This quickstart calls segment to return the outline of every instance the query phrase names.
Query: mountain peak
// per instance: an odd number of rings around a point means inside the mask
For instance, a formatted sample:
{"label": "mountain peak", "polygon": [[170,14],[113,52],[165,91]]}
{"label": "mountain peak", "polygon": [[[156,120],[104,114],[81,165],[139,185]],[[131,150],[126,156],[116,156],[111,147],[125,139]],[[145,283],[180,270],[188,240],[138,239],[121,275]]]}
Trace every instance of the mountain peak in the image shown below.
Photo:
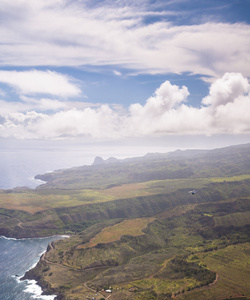
{"label": "mountain peak", "polygon": [[96,156],[92,165],[99,165],[104,164],[104,161],[102,157],[98,156],[97,157]]}

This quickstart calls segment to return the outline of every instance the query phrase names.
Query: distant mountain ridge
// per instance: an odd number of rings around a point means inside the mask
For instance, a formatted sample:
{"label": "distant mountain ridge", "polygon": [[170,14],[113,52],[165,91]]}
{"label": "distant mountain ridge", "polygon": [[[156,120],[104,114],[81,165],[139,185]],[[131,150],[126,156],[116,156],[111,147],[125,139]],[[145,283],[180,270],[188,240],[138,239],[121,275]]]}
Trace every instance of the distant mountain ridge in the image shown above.
{"label": "distant mountain ridge", "polygon": [[[96,158],[92,166],[87,166],[54,172],[48,183],[36,190],[37,195],[51,196],[51,201],[54,206],[55,196],[64,196],[61,206],[32,214],[2,209],[0,233],[21,237],[40,234],[57,233],[73,234],[70,238],[52,244],[37,266],[25,275],[24,279],[36,279],[46,292],[58,295],[58,299],[72,300],[89,298],[90,290],[95,292],[99,299],[108,297],[107,289],[111,291],[111,299],[157,300],[170,299],[199,299],[203,300],[222,299],[250,299],[249,284],[250,276],[247,263],[250,258],[250,144],[211,150],[179,150],[166,154],[148,154],[143,157],[121,160]],[[80,200],[77,205],[73,206],[75,198]]]}
{"label": "distant mountain ridge", "polygon": [[92,166],[100,165],[105,164],[115,163],[121,161],[113,157],[111,157],[105,160],[102,157],[98,156],[96,158],[95,156],[94,163],[93,161]]}
{"label": "distant mountain ridge", "polygon": [[48,183],[39,186],[38,189],[51,188],[77,189],[88,188],[104,188],[108,186],[155,180],[187,178],[219,176],[231,176],[249,173],[250,167],[250,144],[241,145],[211,150],[178,150],[173,152],[161,154],[148,154],[142,157],[130,158],[120,160],[112,157],[105,160],[97,156],[91,166],[82,166],[64,170],[60,170],[50,173],[37,175],[35,178],[44,181]]}

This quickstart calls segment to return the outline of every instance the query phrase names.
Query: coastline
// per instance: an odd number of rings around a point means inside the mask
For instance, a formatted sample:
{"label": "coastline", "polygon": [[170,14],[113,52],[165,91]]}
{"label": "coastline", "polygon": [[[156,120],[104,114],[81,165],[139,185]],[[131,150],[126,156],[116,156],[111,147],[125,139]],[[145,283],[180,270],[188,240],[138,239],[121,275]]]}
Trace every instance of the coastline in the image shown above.
{"label": "coastline", "polygon": [[[23,276],[19,279],[22,281],[32,282],[31,283],[36,289],[37,292],[39,289],[39,295],[42,299],[49,300],[59,300],[61,299],[58,291],[52,288],[47,282],[43,280],[41,275],[36,272],[37,268],[42,268],[45,263],[43,259],[46,253],[52,249],[52,245],[51,245],[55,240],[54,240],[50,242],[49,243],[46,250],[42,252],[39,259],[30,269],[25,272],[24,276]],[[71,236],[67,235],[59,235],[55,237],[69,238]],[[56,241],[61,239],[59,238],[58,240],[57,238]]]}
{"label": "coastline", "polygon": [[44,281],[43,282],[42,278],[36,271],[37,268],[43,268],[43,258],[45,254],[45,253],[49,251],[51,247],[51,241],[48,245],[46,250],[42,253],[41,254],[39,260],[28,270],[25,273],[20,279],[20,281],[25,281],[30,282],[40,289],[41,291],[39,295],[40,296],[47,300],[51,300],[58,299],[57,296],[56,291]]}
{"label": "coastline", "polygon": [[[42,281],[40,277],[36,275],[34,271],[41,261],[46,252],[50,250],[51,244],[54,241],[62,239],[69,237],[68,235],[58,235],[46,237],[28,238],[24,238],[20,239],[11,237],[8,237],[1,235],[0,238],[11,241],[23,242],[27,240],[27,241],[32,242],[32,240],[45,240],[49,238],[53,240],[48,241],[47,248],[41,252],[37,254],[38,258],[29,268],[24,271],[20,271],[22,275],[15,275],[15,273],[12,273],[11,277],[16,280],[17,284],[22,284],[23,288],[22,289],[23,293],[32,294],[31,298],[41,299],[48,300],[60,299],[55,291],[49,287]],[[15,272],[20,274],[19,271]]]}
{"label": "coastline", "polygon": [[[59,235],[46,236],[38,237],[40,236],[36,237],[28,237],[20,238],[10,237],[3,235],[0,234],[0,239],[1,237],[7,240],[25,240],[40,239],[44,239],[56,237],[68,238],[71,236],[69,235],[63,235],[57,234]],[[46,251],[46,250],[42,252],[41,255],[45,253]]]}
{"label": "coastline", "polygon": [[55,291],[51,289],[52,288],[47,286],[49,285],[44,284],[40,277],[36,276],[33,272],[34,268],[36,268],[39,263],[41,259],[41,257],[38,262],[31,269],[26,271],[24,275],[21,278],[17,279],[21,282],[22,281],[26,282],[27,286],[26,290],[24,290],[24,292],[28,292],[40,297],[40,298],[48,300],[53,300],[58,299],[57,296],[59,295],[55,294]]}
{"label": "coastline", "polygon": [[57,296],[56,294],[46,295],[45,296],[44,291],[42,287],[39,283],[39,282],[34,279],[27,279],[17,278],[18,282],[24,281],[26,283],[26,287],[24,291],[25,293],[29,293],[33,295],[34,295],[35,298],[39,297],[40,299],[49,300],[55,300]]}

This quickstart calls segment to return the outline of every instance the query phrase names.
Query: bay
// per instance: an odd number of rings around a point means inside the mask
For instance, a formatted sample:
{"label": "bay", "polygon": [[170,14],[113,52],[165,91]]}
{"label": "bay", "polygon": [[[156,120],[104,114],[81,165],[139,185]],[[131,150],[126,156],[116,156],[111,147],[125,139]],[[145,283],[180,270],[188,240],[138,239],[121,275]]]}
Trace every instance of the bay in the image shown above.
{"label": "bay", "polygon": [[51,241],[63,238],[62,236],[56,236],[44,238],[28,239],[21,239],[19,240],[6,238],[0,235],[0,253],[1,251],[0,260],[0,300],[27,300],[36,299],[51,300],[55,298],[55,296],[43,296],[41,288],[36,283],[34,280],[28,280],[20,281],[20,279],[25,273],[27,271],[36,265],[44,251],[46,251],[48,245]]}

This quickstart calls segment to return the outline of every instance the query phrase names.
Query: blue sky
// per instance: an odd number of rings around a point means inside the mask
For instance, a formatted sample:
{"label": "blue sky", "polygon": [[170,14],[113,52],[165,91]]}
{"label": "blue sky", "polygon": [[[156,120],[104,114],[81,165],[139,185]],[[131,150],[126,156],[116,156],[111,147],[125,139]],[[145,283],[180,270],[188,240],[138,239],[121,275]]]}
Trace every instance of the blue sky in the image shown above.
{"label": "blue sky", "polygon": [[8,139],[21,140],[56,141],[60,140],[84,143],[123,143],[140,144],[155,143],[159,145],[178,145],[187,147],[216,146],[224,139],[224,145],[250,141],[250,15],[250,0],[214,0],[210,1],[164,0],[118,1],[76,0],[21,0],[15,1],[1,0],[0,18],[1,22],[0,33],[1,38],[0,57],[0,137],[3,142]]}

